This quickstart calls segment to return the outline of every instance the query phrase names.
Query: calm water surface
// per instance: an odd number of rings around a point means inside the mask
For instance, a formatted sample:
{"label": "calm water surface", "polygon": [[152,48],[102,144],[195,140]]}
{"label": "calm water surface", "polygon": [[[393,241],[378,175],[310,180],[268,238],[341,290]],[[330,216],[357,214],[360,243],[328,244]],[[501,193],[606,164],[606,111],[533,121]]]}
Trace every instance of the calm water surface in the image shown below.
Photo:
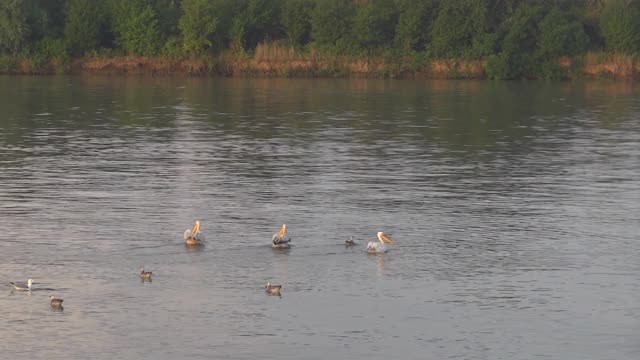
{"label": "calm water surface", "polygon": [[[555,83],[533,82],[193,79],[42,77],[0,77],[0,282],[35,280],[40,291],[14,293],[8,285],[0,293],[0,351],[9,358],[38,359],[449,359],[640,359],[640,87],[624,83]],[[398,244],[384,255],[368,256],[363,249],[379,230],[392,234]],[[181,234],[199,218],[209,242],[197,251],[185,248]],[[296,246],[288,252],[272,251],[269,238],[285,222]],[[265,296],[262,286],[269,281],[283,284],[283,298]],[[64,298],[64,312],[51,311],[47,296],[52,293]],[[143,284],[136,274],[141,263],[156,276]],[[351,235],[361,245],[347,250],[342,244]]]}

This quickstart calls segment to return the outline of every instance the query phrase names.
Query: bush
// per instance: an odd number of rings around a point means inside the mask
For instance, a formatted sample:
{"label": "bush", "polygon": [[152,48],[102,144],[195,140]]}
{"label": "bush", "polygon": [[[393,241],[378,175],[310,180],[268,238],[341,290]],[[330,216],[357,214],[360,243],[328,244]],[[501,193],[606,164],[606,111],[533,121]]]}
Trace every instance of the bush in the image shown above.
{"label": "bush", "polygon": [[0,55],[0,73],[10,73],[15,71],[17,66],[17,62],[13,56],[4,55]]}
{"label": "bush", "polygon": [[280,22],[289,39],[291,45],[296,48],[300,48],[310,41],[311,29],[311,12],[313,8],[313,3],[308,0],[285,0],[281,13]]}
{"label": "bush", "polygon": [[312,36],[315,42],[322,48],[329,51],[342,52],[346,50],[349,46],[350,39],[349,37],[352,20],[355,10],[352,1],[348,0],[326,0],[317,2],[311,16],[312,30]]}
{"label": "bush", "polygon": [[114,12],[114,22],[113,26],[116,37],[116,42],[129,53],[133,54],[149,56],[157,53],[161,41],[161,37],[156,14],[152,7],[143,0],[119,0],[116,4],[116,8]]}
{"label": "bush", "polygon": [[543,19],[538,26],[539,30],[537,48],[537,55],[544,58],[553,60],[562,55],[574,55],[586,51],[589,45],[589,40],[585,32],[582,24],[565,13],[561,12],[558,8],[554,8]]}
{"label": "bush", "polygon": [[606,49],[624,53],[631,54],[640,52],[640,9],[632,4],[628,4],[623,0],[612,0],[606,2],[600,18],[600,26],[605,42]]}
{"label": "bush", "polygon": [[428,31],[433,21],[433,13],[437,7],[435,1],[424,1],[404,0],[399,4],[400,11],[398,20],[395,31],[395,42],[398,47],[405,51],[415,50],[416,51],[423,50],[428,39]]}
{"label": "bush", "polygon": [[86,52],[94,49],[98,46],[100,27],[101,29],[100,15],[98,12],[98,8],[95,2],[91,0],[67,0],[65,8],[65,19],[64,34],[67,45],[73,55],[82,55]]}
{"label": "bush", "polygon": [[370,52],[391,43],[394,37],[394,33],[397,22],[397,11],[392,2],[386,1],[376,2],[358,5],[354,16],[351,34],[357,49],[361,51]]}
{"label": "bush", "polygon": [[486,25],[487,7],[484,0],[458,0],[456,1],[443,1],[435,21],[431,30],[431,40],[430,49],[434,56],[438,58],[447,57],[460,57],[465,55],[469,57],[479,57],[488,53],[490,49],[479,47],[487,42],[481,37],[486,36],[485,31]]}
{"label": "bush", "polygon": [[179,28],[183,37],[183,48],[188,54],[199,55],[212,46],[211,38],[216,30],[217,22],[214,12],[214,8],[208,0],[182,0],[182,6],[183,14],[179,20]]}
{"label": "bush", "polygon": [[25,41],[30,32],[22,6],[22,0],[0,0],[0,53],[7,52],[15,55],[24,48]]}

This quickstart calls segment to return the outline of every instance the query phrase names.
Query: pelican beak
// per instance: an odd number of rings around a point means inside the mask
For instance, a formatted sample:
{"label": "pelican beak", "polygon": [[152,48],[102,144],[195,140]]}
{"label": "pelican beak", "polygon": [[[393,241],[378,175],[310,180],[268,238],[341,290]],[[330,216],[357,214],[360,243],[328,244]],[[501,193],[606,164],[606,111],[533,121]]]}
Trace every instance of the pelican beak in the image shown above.
{"label": "pelican beak", "polygon": [[395,244],[395,241],[387,236],[385,235],[381,235],[381,237],[383,241],[391,244]]}
{"label": "pelican beak", "polygon": [[199,221],[196,221],[194,226],[191,231],[192,236],[193,235],[199,231],[200,223]]}
{"label": "pelican beak", "polygon": [[286,226],[287,225],[283,224],[278,234],[279,237],[281,237],[285,234],[286,230]]}

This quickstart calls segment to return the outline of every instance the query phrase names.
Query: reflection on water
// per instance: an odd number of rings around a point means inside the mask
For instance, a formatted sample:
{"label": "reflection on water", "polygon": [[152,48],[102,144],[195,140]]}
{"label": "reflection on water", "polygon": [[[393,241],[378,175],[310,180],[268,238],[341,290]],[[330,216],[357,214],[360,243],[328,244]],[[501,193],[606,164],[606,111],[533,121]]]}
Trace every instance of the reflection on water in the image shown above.
{"label": "reflection on water", "polygon": [[[627,83],[433,81],[119,78],[61,77],[0,77],[0,272],[6,280],[34,277],[71,304],[63,313],[51,312],[47,291],[19,294],[7,290],[0,298],[9,325],[1,329],[2,349],[29,358],[167,359],[186,358],[391,358],[422,359],[427,352],[434,358],[511,359],[546,357],[569,359],[599,358],[636,359],[640,321],[636,300],[639,289],[640,157],[639,89]],[[367,255],[365,248],[379,230],[393,234],[397,244],[384,254]],[[208,244],[195,247],[184,246],[182,231],[199,219]],[[295,237],[292,249],[271,249],[271,234],[283,222]],[[283,284],[283,298],[264,296],[266,282]],[[138,278],[142,262],[154,271],[153,282]],[[358,245],[346,248],[343,241],[352,235]],[[73,343],[59,341],[60,332]]]}

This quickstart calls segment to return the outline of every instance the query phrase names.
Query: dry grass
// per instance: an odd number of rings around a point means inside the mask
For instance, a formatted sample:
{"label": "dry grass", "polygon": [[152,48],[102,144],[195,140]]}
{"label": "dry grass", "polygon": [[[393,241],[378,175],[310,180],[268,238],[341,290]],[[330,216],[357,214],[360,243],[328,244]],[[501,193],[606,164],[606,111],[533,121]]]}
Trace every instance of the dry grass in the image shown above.
{"label": "dry grass", "polygon": [[621,79],[633,79],[637,77],[637,74],[640,74],[640,65],[636,59],[632,56],[623,54],[615,53],[591,52],[584,55],[584,63],[582,67],[581,72],[588,77],[601,78],[603,77]]}

